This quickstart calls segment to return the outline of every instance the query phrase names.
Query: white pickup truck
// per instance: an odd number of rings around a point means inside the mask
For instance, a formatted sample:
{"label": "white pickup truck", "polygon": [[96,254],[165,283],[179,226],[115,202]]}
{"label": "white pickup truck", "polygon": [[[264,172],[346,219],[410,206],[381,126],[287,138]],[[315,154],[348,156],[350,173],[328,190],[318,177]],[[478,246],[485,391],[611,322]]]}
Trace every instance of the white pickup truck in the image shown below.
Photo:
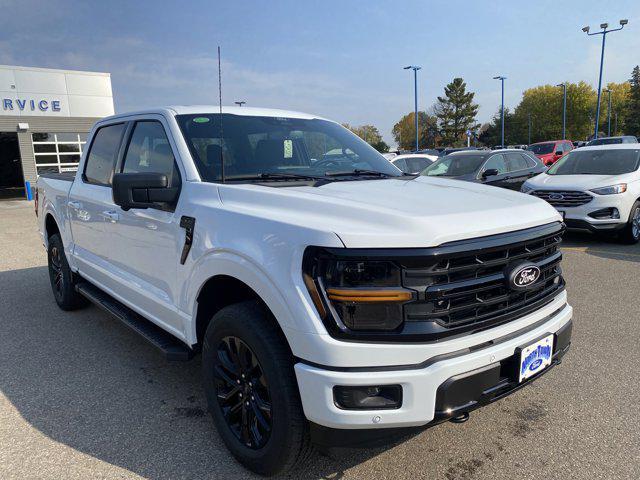
{"label": "white pickup truck", "polygon": [[319,446],[365,445],[413,427],[423,428],[445,421],[465,422],[471,411],[517,390],[558,364],[570,346],[572,309],[567,303],[559,246],[564,227],[557,211],[543,200],[509,190],[435,177],[406,176],[363,141],[335,122],[296,112],[244,108],[204,107],[165,108],[108,117],[95,124],[75,176],[41,175],[36,186],[36,212],[48,256],[51,284],[57,305],[66,310],[83,306],[87,299],[104,308],[163,351],[169,360],[186,360],[201,353],[204,388],[213,419],[230,452],[249,469],[267,475],[289,470]]}

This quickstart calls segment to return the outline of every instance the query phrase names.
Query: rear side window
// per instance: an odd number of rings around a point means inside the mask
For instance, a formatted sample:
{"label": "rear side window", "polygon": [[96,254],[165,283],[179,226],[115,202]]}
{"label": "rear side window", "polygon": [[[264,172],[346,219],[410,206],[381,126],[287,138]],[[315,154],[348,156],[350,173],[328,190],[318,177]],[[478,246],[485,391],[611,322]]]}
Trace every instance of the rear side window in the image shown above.
{"label": "rear side window", "polygon": [[528,169],[528,165],[524,157],[520,153],[516,152],[510,152],[506,154],[508,162],[508,167],[510,172],[516,171]]}
{"label": "rear side window", "polygon": [[109,186],[111,185],[111,178],[125,126],[124,124],[116,124],[100,128],[96,133],[93,139],[89,153],[87,157],[84,174],[84,178],[87,183]]}
{"label": "rear side window", "polygon": [[483,170],[497,169],[499,175],[507,173],[509,170],[507,167],[503,154],[499,154],[491,157],[486,163]]}
{"label": "rear side window", "polygon": [[180,186],[180,178],[173,153],[166,134],[161,123],[157,121],[138,121],[135,126],[127,150],[124,161],[123,173],[161,173],[167,175],[170,186]]}

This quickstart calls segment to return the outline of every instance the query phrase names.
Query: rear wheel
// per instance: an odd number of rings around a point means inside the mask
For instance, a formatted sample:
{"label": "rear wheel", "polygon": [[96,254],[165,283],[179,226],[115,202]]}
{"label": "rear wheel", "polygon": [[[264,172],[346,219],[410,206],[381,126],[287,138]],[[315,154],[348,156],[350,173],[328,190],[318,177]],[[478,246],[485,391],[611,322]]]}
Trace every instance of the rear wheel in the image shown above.
{"label": "rear wheel", "polygon": [[75,291],[75,286],[74,277],[67,261],[62,240],[59,234],[53,234],[48,241],[48,267],[51,285],[56,302],[61,309],[66,310],[72,310],[83,307],[88,303],[85,298]]}
{"label": "rear wheel", "polygon": [[244,302],[225,307],[216,314],[208,325],[202,349],[202,362],[204,386],[209,408],[219,433],[228,448],[237,460],[250,470],[262,475],[271,475],[291,470],[309,456],[312,452],[307,422],[303,413],[293,366],[292,356],[283,336],[265,308],[257,302]]}
{"label": "rear wheel", "polygon": [[630,244],[634,244],[640,242],[640,202],[636,201],[633,206],[631,210],[627,224],[623,230],[620,235],[621,240],[626,243]]}

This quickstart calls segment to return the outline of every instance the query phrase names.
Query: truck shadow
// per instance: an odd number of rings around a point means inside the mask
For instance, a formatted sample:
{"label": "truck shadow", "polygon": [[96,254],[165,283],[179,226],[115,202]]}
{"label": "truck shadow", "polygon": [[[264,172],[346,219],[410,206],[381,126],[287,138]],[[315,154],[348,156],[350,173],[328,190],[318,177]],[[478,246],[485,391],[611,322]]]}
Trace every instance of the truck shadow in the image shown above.
{"label": "truck shadow", "polygon": [[[143,340],[96,307],[91,306],[75,312],[63,312],[57,308],[51,294],[46,266],[0,272],[0,364],[0,390],[23,419],[36,429],[56,442],[144,477],[158,479],[191,478],[256,478],[233,460],[220,439],[206,411],[206,402],[200,382],[200,357],[186,363],[169,363]],[[301,472],[294,473],[295,478],[341,478],[345,470],[385,451],[388,447],[381,448],[343,451],[329,457],[318,456]],[[25,440],[13,439],[18,444]]]}
{"label": "truck shadow", "polygon": [[580,251],[595,257],[632,262],[640,262],[640,244],[632,245],[621,243],[617,238],[601,235],[597,235],[589,233],[567,232],[563,238],[562,248],[568,252],[575,251]]}

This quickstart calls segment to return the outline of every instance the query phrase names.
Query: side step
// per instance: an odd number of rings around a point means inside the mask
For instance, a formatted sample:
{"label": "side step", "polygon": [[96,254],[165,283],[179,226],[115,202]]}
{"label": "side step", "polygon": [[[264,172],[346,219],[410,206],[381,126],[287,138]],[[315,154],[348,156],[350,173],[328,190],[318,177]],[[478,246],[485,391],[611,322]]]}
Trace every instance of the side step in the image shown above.
{"label": "side step", "polygon": [[88,282],[82,282],[75,285],[76,291],[104,310],[110,313],[135,332],[139,334],[154,346],[162,351],[168,361],[188,361],[193,357],[194,352],[179,340],[153,323],[101,290]]}

